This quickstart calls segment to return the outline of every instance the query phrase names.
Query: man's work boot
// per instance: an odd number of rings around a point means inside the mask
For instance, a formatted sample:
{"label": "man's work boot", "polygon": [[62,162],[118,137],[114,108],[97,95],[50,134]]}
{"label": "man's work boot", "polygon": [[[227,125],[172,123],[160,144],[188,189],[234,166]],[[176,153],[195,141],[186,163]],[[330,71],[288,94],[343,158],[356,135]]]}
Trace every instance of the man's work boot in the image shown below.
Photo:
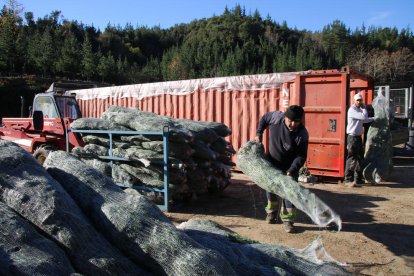
{"label": "man's work boot", "polygon": [[289,233],[293,233],[295,229],[294,230],[293,222],[288,221],[284,221],[286,222],[283,222],[285,232]]}
{"label": "man's work boot", "polygon": [[277,221],[277,217],[275,213],[273,212],[269,212],[268,214],[267,212],[266,221],[269,224],[275,224]]}

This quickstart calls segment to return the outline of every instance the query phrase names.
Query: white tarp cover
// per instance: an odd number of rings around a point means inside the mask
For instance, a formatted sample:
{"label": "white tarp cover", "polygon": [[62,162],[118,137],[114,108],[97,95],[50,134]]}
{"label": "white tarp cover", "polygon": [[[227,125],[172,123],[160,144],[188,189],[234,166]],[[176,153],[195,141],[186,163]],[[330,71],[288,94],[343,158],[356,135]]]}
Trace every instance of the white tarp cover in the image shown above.
{"label": "white tarp cover", "polygon": [[275,73],[266,74],[250,75],[197,79],[173,81],[139,84],[116,86],[98,88],[75,90],[67,91],[66,94],[71,95],[75,94],[78,100],[104,99],[109,98],[135,98],[139,100],[148,97],[166,94],[175,95],[183,95],[190,94],[198,90],[203,90],[214,89],[218,92],[231,91],[236,90],[240,91],[249,90],[265,90],[279,87],[285,82],[293,80],[298,75],[303,74],[307,74],[311,71],[301,71],[297,72]]}

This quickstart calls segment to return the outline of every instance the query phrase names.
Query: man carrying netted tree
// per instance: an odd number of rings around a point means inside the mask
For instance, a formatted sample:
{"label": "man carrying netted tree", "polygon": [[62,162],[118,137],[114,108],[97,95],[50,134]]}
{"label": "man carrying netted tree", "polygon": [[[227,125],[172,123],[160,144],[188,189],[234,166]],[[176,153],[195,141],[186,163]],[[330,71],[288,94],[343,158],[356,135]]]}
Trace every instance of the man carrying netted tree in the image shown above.
{"label": "man carrying netted tree", "polygon": [[[307,157],[308,142],[309,138],[308,132],[302,123],[304,112],[303,108],[297,105],[290,105],[284,113],[280,111],[268,112],[261,118],[257,128],[255,140],[261,143],[264,130],[267,128],[269,129],[269,147],[267,156],[270,162],[278,169],[286,173],[286,175],[290,176],[297,181],[299,173],[299,169],[304,165]],[[280,212],[280,217],[283,222],[286,232],[290,233],[294,231],[294,221],[296,213],[296,208],[292,203],[285,199],[281,199],[275,194],[267,192],[266,221],[269,223],[276,223]]]}
{"label": "man carrying netted tree", "polygon": [[372,117],[368,117],[368,113],[363,102],[363,98],[361,94],[357,93],[354,97],[354,104],[348,109],[347,116],[347,148],[347,155],[345,167],[345,186],[350,187],[359,187],[363,182],[363,175],[362,170],[363,158],[364,158],[362,137],[363,131],[363,124],[372,122],[375,119]]}

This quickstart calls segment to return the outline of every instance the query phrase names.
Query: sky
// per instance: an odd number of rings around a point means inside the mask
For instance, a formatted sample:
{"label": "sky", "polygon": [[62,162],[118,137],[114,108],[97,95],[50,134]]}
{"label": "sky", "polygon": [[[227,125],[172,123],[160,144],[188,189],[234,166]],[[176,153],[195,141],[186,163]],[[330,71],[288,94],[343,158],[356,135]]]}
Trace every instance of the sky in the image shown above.
{"label": "sky", "polygon": [[[238,4],[245,8],[246,14],[253,14],[256,8],[264,19],[268,16],[281,25],[285,20],[288,27],[300,30],[321,31],[323,27],[331,23],[335,20],[340,20],[352,31],[363,26],[388,27],[396,27],[400,30],[409,27],[413,32],[414,24],[414,0],[351,0],[343,1],[321,0],[287,0],[283,1],[275,0],[242,0],[236,1],[214,0],[121,0],[114,1],[106,0],[14,0],[24,8],[24,12],[33,12],[35,19],[49,15],[53,11],[60,11],[63,18],[70,21],[75,20],[85,25],[92,26],[103,31],[107,25],[125,27],[127,23],[135,27],[143,26],[150,27],[158,26],[164,29],[182,23],[189,23],[194,20],[211,17],[215,15],[221,15],[226,7],[231,10]],[[3,5],[11,0],[1,0]]]}

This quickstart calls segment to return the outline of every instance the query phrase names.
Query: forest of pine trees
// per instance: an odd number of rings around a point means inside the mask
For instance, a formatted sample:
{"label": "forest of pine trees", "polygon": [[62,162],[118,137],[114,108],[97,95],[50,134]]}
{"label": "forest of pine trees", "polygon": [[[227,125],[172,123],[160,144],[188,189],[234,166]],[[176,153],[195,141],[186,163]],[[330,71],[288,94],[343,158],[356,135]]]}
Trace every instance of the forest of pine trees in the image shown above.
{"label": "forest of pine trees", "polygon": [[205,19],[195,20],[188,24],[179,24],[165,30],[158,27],[108,26],[102,31],[94,27],[63,19],[60,11],[54,11],[42,18],[35,19],[32,12],[24,12],[16,1],[11,0],[8,5],[3,6],[0,15],[0,77],[10,77],[31,75],[53,79],[65,79],[124,84],[223,76],[309,70],[336,69],[348,65],[361,72],[372,76],[377,82],[414,81],[414,37],[411,29],[364,27],[351,30],[338,20],[326,25],[321,31],[314,32],[287,28],[286,22],[280,24],[269,17],[263,18],[257,11],[252,14],[246,14],[244,8],[238,5],[231,9],[225,8],[223,14]]}

